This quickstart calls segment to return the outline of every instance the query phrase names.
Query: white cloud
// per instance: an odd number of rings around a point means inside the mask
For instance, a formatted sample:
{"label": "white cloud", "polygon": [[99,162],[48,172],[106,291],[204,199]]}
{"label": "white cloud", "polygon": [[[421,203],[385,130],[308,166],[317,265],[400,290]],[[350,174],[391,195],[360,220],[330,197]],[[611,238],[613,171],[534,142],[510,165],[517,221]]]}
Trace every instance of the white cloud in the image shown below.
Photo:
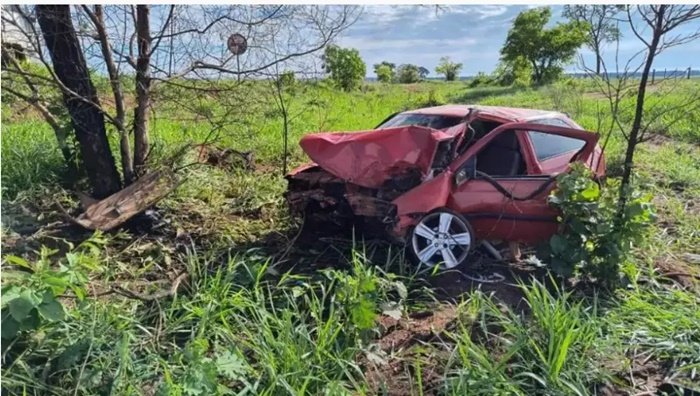
{"label": "white cloud", "polygon": [[481,20],[502,15],[508,11],[508,6],[502,5],[481,5],[477,6],[464,6],[450,7],[448,12],[459,14],[465,14],[474,15],[478,16],[478,19]]}
{"label": "white cloud", "polygon": [[359,25],[375,26],[379,25],[384,26],[388,25],[400,19],[405,11],[402,6],[394,5],[376,5],[372,6],[368,6],[364,7],[363,12],[358,23]]}
{"label": "white cloud", "polygon": [[501,5],[487,5],[483,6],[479,6],[473,11],[479,14],[479,19],[484,19],[501,15],[507,12],[508,9],[507,6]]}
{"label": "white cloud", "polygon": [[461,48],[472,46],[478,43],[478,39],[465,37],[445,40],[439,39],[407,39],[385,40],[376,40],[371,38],[345,37],[340,39],[340,46],[357,48],[361,51],[371,51],[382,50],[386,51],[395,50],[412,50],[418,53],[430,53],[434,49],[441,49],[446,47]]}

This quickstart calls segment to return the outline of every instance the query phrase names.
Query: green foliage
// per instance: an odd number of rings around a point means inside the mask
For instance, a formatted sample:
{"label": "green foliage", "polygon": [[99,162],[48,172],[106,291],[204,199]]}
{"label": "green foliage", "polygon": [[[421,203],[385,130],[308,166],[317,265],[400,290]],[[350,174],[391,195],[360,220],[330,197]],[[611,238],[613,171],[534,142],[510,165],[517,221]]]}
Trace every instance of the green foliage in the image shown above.
{"label": "green foliage", "polygon": [[445,76],[446,81],[454,81],[462,67],[462,63],[456,63],[451,61],[449,57],[446,56],[441,58],[439,63],[435,70],[437,74],[441,74]]}
{"label": "green foliage", "polygon": [[495,82],[494,78],[487,74],[483,72],[478,72],[476,76],[472,79],[471,80],[468,87],[473,88],[483,86],[489,86],[494,85],[496,81]]}
{"label": "green foliage", "polygon": [[587,26],[584,22],[574,21],[567,23],[558,23],[554,28],[545,28],[551,17],[551,9],[546,7],[522,11],[516,18],[509,32],[505,43],[501,51],[501,60],[506,63],[515,63],[521,58],[526,60],[532,66],[532,79],[535,84],[541,84],[553,81],[561,75],[562,66],[571,61],[577,50],[587,41]]}
{"label": "green foliage", "polygon": [[375,72],[377,76],[378,81],[385,83],[389,83],[393,81],[394,77],[394,71],[389,66],[385,65],[381,65],[377,68],[375,68]]}
{"label": "green foliage", "polygon": [[419,73],[421,79],[424,79],[429,75],[430,71],[426,68],[422,66],[421,65],[418,69]]}
{"label": "green foliage", "polygon": [[340,88],[346,91],[350,91],[356,88],[361,84],[365,77],[366,71],[366,65],[362,60],[357,49],[347,48],[343,48],[333,45],[331,45],[326,48],[324,55],[325,68],[327,73],[330,73],[331,80]]}
{"label": "green foliage", "polygon": [[399,66],[397,72],[397,76],[398,82],[404,84],[408,84],[415,83],[421,80],[420,73],[418,66],[411,64],[403,64]]}
{"label": "green foliage", "polygon": [[499,85],[506,86],[514,86],[520,88],[529,87],[532,83],[533,68],[526,58],[521,56],[509,62],[501,61],[494,72],[495,78]]}
{"label": "green foliage", "polygon": [[279,79],[278,83],[287,91],[294,89],[296,87],[297,83],[296,77],[294,72],[292,71],[285,71],[279,75]]}
{"label": "green foliage", "polygon": [[78,299],[84,298],[87,279],[87,271],[98,269],[99,246],[103,243],[101,235],[97,234],[90,239],[84,242],[76,249],[66,254],[56,270],[50,258],[59,251],[44,247],[40,250],[38,260],[32,262],[17,256],[9,255],[4,258],[6,266],[3,270],[2,299],[2,339],[6,341],[14,340],[24,332],[33,332],[46,324],[63,320],[65,315],[64,307],[57,298],[70,289]]}
{"label": "green foliage", "polygon": [[374,65],[374,70],[377,77],[378,81],[385,83],[390,83],[394,81],[395,75],[395,64],[384,61]]}
{"label": "green foliage", "polygon": [[443,105],[448,103],[446,99],[438,92],[435,90],[430,90],[426,96],[422,95],[415,100],[410,107],[413,108],[419,108],[437,106]]}
{"label": "green foliage", "polygon": [[548,247],[552,269],[558,274],[566,277],[574,275],[594,278],[603,285],[613,287],[618,284],[620,267],[630,259],[631,249],[645,240],[649,226],[655,217],[650,194],[643,195],[636,191],[629,192],[629,198],[622,222],[617,225],[613,224],[617,207],[617,181],[610,180],[604,188],[600,188],[598,184],[592,180],[592,173],[582,164],[573,164],[571,172],[562,174],[557,179],[557,189],[549,196],[549,203],[561,212],[560,222],[563,227],[562,233],[552,236]]}

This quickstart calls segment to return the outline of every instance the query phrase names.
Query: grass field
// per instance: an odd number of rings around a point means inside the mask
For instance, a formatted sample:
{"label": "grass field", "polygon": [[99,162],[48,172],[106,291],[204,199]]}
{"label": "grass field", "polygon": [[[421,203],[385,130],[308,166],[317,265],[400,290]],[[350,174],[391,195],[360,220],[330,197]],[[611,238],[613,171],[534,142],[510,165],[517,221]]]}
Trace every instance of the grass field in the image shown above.
{"label": "grass field", "polygon": [[[630,286],[610,293],[561,286],[541,269],[498,268],[501,273],[518,272],[502,284],[471,283],[457,274],[420,274],[404,260],[401,248],[376,241],[349,240],[332,236],[308,243],[296,240],[298,223],[287,216],[282,197],[286,184],[282,176],[282,124],[280,111],[262,96],[264,86],[248,87],[229,123],[216,132],[216,145],[255,153],[256,171],[192,165],[182,171],[187,180],[161,204],[155,216],[116,233],[92,235],[65,224],[55,204],[75,209],[78,202],[62,185],[62,160],[49,126],[17,104],[2,104],[2,211],[3,293],[38,293],[56,286],[55,278],[61,278],[63,315],[39,300],[41,325],[8,342],[3,338],[2,388],[9,394],[135,394],[198,395],[221,394],[296,394],[496,395],[679,394],[700,390],[700,265],[692,259],[700,253],[700,110],[684,111],[682,120],[666,128],[662,118],[652,140],[639,146],[637,184],[653,194],[659,217],[645,246],[636,246],[634,262],[622,263]],[[299,84],[288,98],[291,118],[289,140],[291,166],[306,161],[296,143],[303,134],[317,130],[368,130],[395,111],[441,103],[467,103],[562,110],[590,131],[607,122],[607,104],[590,83],[578,81],[525,90],[499,87],[468,88],[466,83],[429,82],[412,85],[367,84],[360,92],[344,93],[320,84]],[[204,116],[225,114],[232,98],[195,97],[164,91],[156,105],[152,136],[156,161],[188,142],[201,142],[212,134]],[[700,89],[700,81],[689,80],[664,98],[652,92],[651,99],[666,109],[683,100],[685,91]],[[611,177],[619,175],[624,139],[614,133],[606,149]],[[149,297],[178,284],[175,296]],[[32,276],[14,269],[29,266]],[[7,284],[25,285],[8,290]]]}

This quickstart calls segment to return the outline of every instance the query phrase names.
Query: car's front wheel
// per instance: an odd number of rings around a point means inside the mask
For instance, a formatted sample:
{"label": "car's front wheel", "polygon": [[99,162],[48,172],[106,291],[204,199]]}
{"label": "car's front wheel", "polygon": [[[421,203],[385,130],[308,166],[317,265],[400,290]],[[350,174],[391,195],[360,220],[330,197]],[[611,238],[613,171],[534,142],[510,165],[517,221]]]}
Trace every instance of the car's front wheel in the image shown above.
{"label": "car's front wheel", "polygon": [[424,216],[416,226],[411,230],[408,247],[410,254],[416,263],[429,267],[439,265],[441,269],[450,269],[458,266],[466,261],[472,247],[474,235],[472,228],[465,218],[459,214],[447,209],[439,209]]}

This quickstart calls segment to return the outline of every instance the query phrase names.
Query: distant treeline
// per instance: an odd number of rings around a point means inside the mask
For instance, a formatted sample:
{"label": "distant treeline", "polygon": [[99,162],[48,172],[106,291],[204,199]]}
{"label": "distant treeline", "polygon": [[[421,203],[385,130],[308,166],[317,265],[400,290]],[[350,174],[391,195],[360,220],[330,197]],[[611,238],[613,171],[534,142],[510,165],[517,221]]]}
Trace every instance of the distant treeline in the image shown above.
{"label": "distant treeline", "polygon": [[[667,69],[655,69],[655,74],[656,78],[671,77],[677,77],[688,76],[688,68],[684,69],[675,69],[671,70]],[[584,73],[565,73],[563,75],[575,78],[586,78],[590,76],[590,74]],[[458,76],[456,80],[465,81],[474,79],[477,75],[471,75],[467,76]],[[700,69],[691,69],[690,73],[690,77],[700,77]],[[444,81],[444,77],[439,77],[427,77],[423,80],[432,81]],[[377,81],[377,77],[366,77],[365,81]],[[641,77],[641,72],[629,74],[634,77]],[[612,72],[608,73],[612,78],[617,77],[618,73]]]}

